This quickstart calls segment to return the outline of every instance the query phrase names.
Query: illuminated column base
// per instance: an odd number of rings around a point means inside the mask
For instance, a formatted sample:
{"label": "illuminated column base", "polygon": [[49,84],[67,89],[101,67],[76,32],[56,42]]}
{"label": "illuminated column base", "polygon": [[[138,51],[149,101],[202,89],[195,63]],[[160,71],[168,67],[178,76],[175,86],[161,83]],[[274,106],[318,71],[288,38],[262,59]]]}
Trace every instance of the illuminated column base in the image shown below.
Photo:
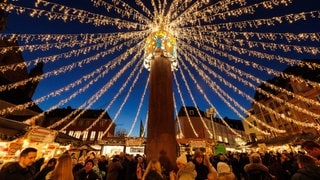
{"label": "illuminated column base", "polygon": [[159,159],[162,164],[166,170],[170,171],[175,167],[175,163],[177,152],[177,144],[175,135],[174,112],[172,80],[171,62],[167,58],[159,56],[151,60],[150,79],[150,96],[149,100],[148,121],[148,126],[147,139],[146,150],[147,160],[155,159]]}

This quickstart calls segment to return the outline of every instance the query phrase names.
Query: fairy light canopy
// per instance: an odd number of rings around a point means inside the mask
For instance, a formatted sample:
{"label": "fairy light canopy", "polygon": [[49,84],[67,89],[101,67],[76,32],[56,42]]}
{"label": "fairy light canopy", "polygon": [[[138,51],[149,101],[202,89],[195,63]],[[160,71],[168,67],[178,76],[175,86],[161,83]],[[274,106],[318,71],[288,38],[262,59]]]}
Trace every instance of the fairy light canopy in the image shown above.
{"label": "fairy light canopy", "polygon": [[171,61],[171,70],[173,71],[177,69],[177,46],[176,39],[173,35],[168,32],[164,30],[163,25],[161,25],[159,29],[159,30],[156,31],[151,33],[146,39],[144,57],[144,67],[150,71],[152,58],[160,55],[164,57],[168,58],[169,61]]}
{"label": "fairy light canopy", "polygon": [[[28,1],[16,0],[0,2],[0,9],[8,15],[7,28],[0,33],[0,40],[19,42],[19,46],[3,45],[0,49],[0,56],[13,51],[22,52],[25,57],[25,62],[0,66],[0,73],[4,73],[26,68],[30,69],[40,62],[44,63],[44,73],[40,76],[31,76],[21,81],[0,86],[0,92],[13,90],[32,82],[40,82],[32,101],[0,109],[0,115],[6,115],[18,110],[24,110],[36,104],[46,111],[32,118],[37,119],[54,109],[66,106],[75,106],[79,109],[105,108],[114,120],[119,119],[119,124],[131,124],[130,131],[139,131],[135,123],[140,116],[147,117],[147,96],[144,100],[147,90],[140,87],[136,81],[147,82],[148,73],[143,71],[143,66],[149,70],[153,57],[162,56],[171,62],[171,70],[176,70],[179,60],[179,69],[176,73],[174,90],[176,107],[193,105],[202,109],[214,107],[218,118],[224,116],[246,120],[245,116],[251,117],[258,125],[247,123],[261,133],[266,135],[270,132],[285,133],[284,129],[265,124],[263,118],[250,113],[247,109],[253,104],[285,124],[292,122],[302,128],[316,125],[282,114],[254,99],[251,95],[256,92],[268,97],[279,104],[283,104],[294,113],[300,113],[311,119],[320,119],[319,111],[312,111],[316,107],[320,107],[320,102],[315,98],[303,96],[267,81],[268,78],[279,77],[319,89],[319,82],[302,78],[294,74],[281,71],[288,66],[297,66],[319,71],[320,67],[319,63],[302,61],[301,59],[319,59],[320,50],[319,46],[320,34],[317,28],[320,21],[320,5],[310,0],[236,0],[228,1],[212,0],[176,1],[158,0],[145,1],[99,0],[66,2],[62,0],[44,0]],[[312,107],[301,107],[277,96],[279,93],[292,98],[292,100]],[[259,84],[265,84],[271,91],[258,88]],[[67,115],[54,125],[70,120]],[[79,117],[83,112],[79,110],[70,115]],[[99,122],[99,117],[90,127]],[[135,102],[140,102],[138,107]]]}

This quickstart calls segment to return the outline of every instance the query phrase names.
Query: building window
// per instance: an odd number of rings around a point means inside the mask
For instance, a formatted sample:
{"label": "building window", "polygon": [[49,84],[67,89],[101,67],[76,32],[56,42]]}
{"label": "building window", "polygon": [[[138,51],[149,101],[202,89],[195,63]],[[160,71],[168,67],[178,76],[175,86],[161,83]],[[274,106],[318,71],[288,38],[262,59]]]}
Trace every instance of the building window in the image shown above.
{"label": "building window", "polygon": [[228,138],[226,136],[224,139],[225,144],[226,143],[228,143]]}
{"label": "building window", "polygon": [[96,131],[91,131],[90,140],[93,141],[95,139]]}
{"label": "building window", "polygon": [[76,138],[80,138],[81,132],[82,131],[75,131],[74,136]]}
{"label": "building window", "polygon": [[189,110],[189,115],[194,115],[194,110]]}
{"label": "building window", "polygon": [[99,131],[98,136],[98,140],[101,140],[103,136],[103,131]]}
{"label": "building window", "polygon": [[88,136],[88,131],[84,131],[83,134],[83,138],[82,138],[84,141],[87,140]]}
{"label": "building window", "polygon": [[105,125],[105,121],[104,120],[100,120],[100,127],[104,127]]}
{"label": "building window", "polygon": [[69,136],[73,136],[74,131],[69,131]]}
{"label": "building window", "polygon": [[223,142],[223,141],[221,136],[218,136],[218,140],[219,142]]}

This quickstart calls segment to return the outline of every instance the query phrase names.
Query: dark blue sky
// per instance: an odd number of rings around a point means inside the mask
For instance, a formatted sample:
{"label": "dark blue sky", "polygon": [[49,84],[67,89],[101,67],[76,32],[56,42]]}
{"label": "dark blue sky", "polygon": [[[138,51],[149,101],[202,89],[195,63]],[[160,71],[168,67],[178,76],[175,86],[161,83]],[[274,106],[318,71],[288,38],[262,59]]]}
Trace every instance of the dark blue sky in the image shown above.
{"label": "dark blue sky", "polygon": [[[320,8],[320,4],[318,0],[293,0],[293,3],[285,7],[278,7],[272,10],[268,10],[261,8],[257,8],[255,14],[236,17],[230,17],[225,20],[216,20],[216,24],[228,22],[237,22],[247,20],[265,19],[277,16],[281,16],[292,13],[298,13],[308,12],[314,10],[318,11],[318,18],[313,18],[307,17],[307,21],[300,21],[289,23],[275,24],[275,26],[260,26],[257,28],[245,28],[241,30],[236,28],[229,30],[224,29],[227,33],[236,32],[272,32],[287,33],[320,32],[320,27],[319,14]],[[12,12],[8,14],[7,29],[2,33],[31,34],[57,34],[100,33],[125,32],[133,30],[108,25],[98,27],[91,24],[81,23],[77,20],[64,22],[60,20],[49,21],[48,18],[43,16],[39,18],[30,17],[28,13],[22,13],[18,15]],[[93,71],[129,49],[131,47],[127,47],[119,50],[89,64],[86,64],[71,71],[44,79],[40,82],[33,99],[36,99],[65,86],[82,77],[83,75]],[[121,128],[129,130],[138,108],[138,107],[149,72],[144,69],[132,92],[115,123]],[[221,116],[236,119],[240,119],[216,94],[203,79],[204,75],[200,74],[187,63],[194,75],[210,100],[217,109]],[[63,105],[63,107],[72,106],[70,107],[77,108],[87,100],[104,85],[109,82],[124,65],[130,62],[128,58],[124,63],[119,65],[114,69],[110,69],[110,73],[90,87],[87,91],[80,94],[75,98]],[[134,66],[133,66],[118,79],[109,89],[90,109],[104,109],[112,100],[115,95],[128,77]],[[109,17],[115,17],[122,19],[116,12],[106,12],[104,8],[95,8],[90,1],[61,1],[55,0],[68,7],[73,7]],[[240,57],[249,61],[254,61],[258,64],[277,70],[283,70],[287,65],[276,60],[269,61],[262,58],[253,57],[246,54],[240,55],[234,51],[220,50],[223,52]],[[44,72],[49,72],[60,67],[76,62],[101,52],[101,50],[97,51],[93,50],[86,54],[60,60],[54,63],[47,63],[44,67]],[[272,78],[267,72],[262,72],[247,66],[240,63],[236,63],[224,57],[212,53],[212,56],[222,61],[264,80]],[[51,48],[45,51],[23,52],[24,60],[29,61],[39,57],[44,57],[67,52],[73,49],[80,49],[79,45],[74,47],[59,49]],[[264,50],[260,47],[250,49],[247,45],[242,48],[283,56],[292,59],[298,59],[319,58],[319,54],[311,55],[306,53],[284,52],[278,49],[274,51]],[[254,95],[254,90],[240,82],[228,76],[228,74],[220,69],[202,61],[215,72],[239,89],[252,96]],[[203,111],[210,106],[196,87],[196,85],[188,75],[187,71],[183,70],[198,107]],[[208,76],[246,109],[250,107],[251,102],[223,84],[219,79],[212,76],[207,72]],[[83,85],[72,90],[61,93],[61,95],[47,100],[38,105],[45,111],[62,100],[68,98],[72,93]],[[134,78],[134,77],[123,92],[108,111],[109,115],[114,118],[125,97]],[[294,41],[290,43],[280,39],[274,42],[264,41],[266,40],[250,39],[257,41],[267,43],[276,43],[319,47],[319,42],[298,42]],[[193,102],[188,94],[187,89],[178,70],[177,75],[184,99],[187,106],[194,106]],[[137,121],[145,120],[147,110],[148,98],[147,94]],[[20,6],[34,8],[33,3],[21,1],[13,2],[13,4]],[[174,92],[176,97],[178,111],[182,105],[182,102],[179,97],[176,85],[174,85]],[[138,135],[139,123],[137,123],[134,129],[133,136]],[[182,37],[178,43],[186,43],[188,38]],[[35,41],[26,44],[42,44],[45,42]],[[132,4],[133,2],[127,1],[134,7],[141,11],[137,5]],[[226,43],[219,37],[217,43]],[[184,60],[184,58],[178,54],[180,60]],[[108,46],[105,51],[113,47]],[[215,45],[212,45],[213,48],[219,48]],[[183,69],[180,64],[179,70]],[[27,43],[22,41],[21,45]],[[44,6],[39,6],[40,10]],[[181,49],[177,52],[183,52]]]}

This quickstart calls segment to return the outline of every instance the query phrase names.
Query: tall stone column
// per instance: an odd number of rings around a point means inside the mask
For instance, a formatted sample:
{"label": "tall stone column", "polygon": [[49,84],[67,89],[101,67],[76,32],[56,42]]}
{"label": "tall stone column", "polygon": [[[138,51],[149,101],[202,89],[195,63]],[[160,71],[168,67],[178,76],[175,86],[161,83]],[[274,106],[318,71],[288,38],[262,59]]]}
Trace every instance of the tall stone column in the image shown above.
{"label": "tall stone column", "polygon": [[164,168],[168,171],[172,170],[175,166],[175,162],[177,153],[177,144],[175,135],[174,112],[172,78],[171,63],[166,57],[160,56],[154,56],[150,63],[150,95],[149,100],[148,121],[147,140],[146,149],[146,153],[148,161],[155,158],[160,160]]}

